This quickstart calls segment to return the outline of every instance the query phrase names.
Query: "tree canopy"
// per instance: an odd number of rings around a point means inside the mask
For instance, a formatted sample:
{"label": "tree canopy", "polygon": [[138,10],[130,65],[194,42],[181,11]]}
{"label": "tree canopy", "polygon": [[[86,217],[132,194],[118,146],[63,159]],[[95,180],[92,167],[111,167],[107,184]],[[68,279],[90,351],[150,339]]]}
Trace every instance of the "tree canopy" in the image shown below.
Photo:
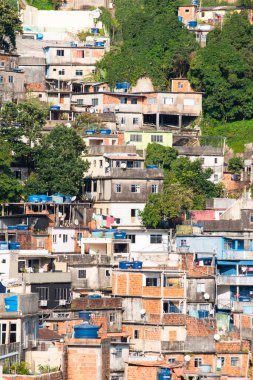
{"label": "tree canopy", "polygon": [[11,2],[7,0],[0,0],[0,48],[6,52],[10,52],[14,50],[16,46],[16,32],[20,32],[22,30],[21,25],[22,25],[17,11],[16,7],[12,6]]}
{"label": "tree canopy", "polygon": [[145,0],[115,0],[116,10],[115,17],[110,23],[107,17],[103,17],[106,21],[109,29],[113,35],[114,44],[110,52],[105,55],[104,59],[98,63],[98,68],[102,70],[102,74],[112,87],[118,81],[126,81],[134,84],[141,76],[147,76],[151,78],[155,86],[165,90],[169,83],[169,79],[176,76],[185,76],[189,66],[189,59],[191,54],[197,47],[194,35],[188,32],[177,19],[177,1],[155,0],[143,1]]}
{"label": "tree canopy", "polygon": [[171,167],[172,162],[176,159],[178,155],[177,151],[173,148],[169,147],[166,147],[160,144],[154,143],[149,143],[147,147],[146,155],[145,164],[148,165],[152,164],[165,169],[170,169]]}
{"label": "tree canopy", "polygon": [[87,170],[89,165],[87,161],[82,158],[82,156],[86,151],[86,147],[81,137],[72,129],[66,126],[62,125],[57,127],[48,135],[42,138],[40,146],[38,146],[35,161],[35,172],[31,174],[26,183],[26,194],[41,194],[41,192],[52,194],[58,192],[70,195],[79,195],[83,179],[83,173]]}
{"label": "tree canopy", "polygon": [[206,95],[203,100],[204,114],[218,120],[232,121],[245,119],[249,119],[253,117],[253,105],[252,101],[253,93],[253,71],[252,67],[253,51],[253,26],[249,23],[248,18],[246,13],[243,12],[239,14],[235,13],[227,17],[222,28],[217,28],[213,31],[209,33],[206,47],[198,50],[196,56],[192,59],[189,74],[189,78],[194,89],[198,91],[203,91]]}

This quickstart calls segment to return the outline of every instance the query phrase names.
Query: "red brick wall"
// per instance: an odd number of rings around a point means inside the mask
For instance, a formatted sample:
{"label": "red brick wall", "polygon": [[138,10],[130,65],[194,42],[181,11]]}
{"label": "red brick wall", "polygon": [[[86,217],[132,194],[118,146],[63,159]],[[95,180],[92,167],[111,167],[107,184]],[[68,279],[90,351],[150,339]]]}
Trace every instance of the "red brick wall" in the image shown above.
{"label": "red brick wall", "polygon": [[61,372],[53,372],[55,373],[50,373],[46,374],[33,376],[29,375],[30,376],[24,375],[3,375],[3,380],[42,380],[62,380],[63,378]]}

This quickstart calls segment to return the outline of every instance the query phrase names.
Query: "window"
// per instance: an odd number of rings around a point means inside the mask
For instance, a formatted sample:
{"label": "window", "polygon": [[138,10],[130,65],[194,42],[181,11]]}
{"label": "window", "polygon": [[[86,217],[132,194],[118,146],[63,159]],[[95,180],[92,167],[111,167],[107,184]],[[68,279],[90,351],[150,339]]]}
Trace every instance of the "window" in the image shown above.
{"label": "window", "polygon": [[111,378],[111,380],[122,380],[122,377],[121,377],[117,375],[112,375]]}
{"label": "window", "polygon": [[0,84],[3,84],[3,76],[0,76]]}
{"label": "window", "polygon": [[218,158],[215,157],[214,159],[214,163],[217,164],[218,162]]}
{"label": "window", "polygon": [[83,76],[83,70],[82,70],[79,69],[75,71],[75,75],[78,76]]}
{"label": "window", "polygon": [[84,58],[85,57],[84,52],[84,50],[77,50],[75,53],[76,57],[79,58]]}
{"label": "window", "polygon": [[115,192],[117,193],[121,193],[122,189],[121,184],[116,184],[115,188]]}
{"label": "window", "polygon": [[29,321],[25,321],[23,324],[23,343],[24,341],[23,346],[24,348],[28,348],[28,344],[29,332]]}
{"label": "window", "polygon": [[202,364],[202,358],[195,358],[194,361],[194,367],[200,367]]}
{"label": "window", "polygon": [[140,185],[133,184],[135,185],[131,185],[131,192],[134,193],[140,193]]}
{"label": "window", "polygon": [[158,285],[158,278],[146,278],[146,284],[147,288],[148,286],[157,287]]}
{"label": "window", "polygon": [[82,238],[82,232],[78,232],[77,235],[77,241],[80,242]]}
{"label": "window", "polygon": [[42,94],[39,94],[38,97],[41,98],[42,98]]}
{"label": "window", "polygon": [[86,270],[78,270],[78,278],[84,278],[85,280],[86,276]]}
{"label": "window", "polygon": [[103,168],[103,160],[99,160],[100,168]]}
{"label": "window", "polygon": [[218,364],[219,364],[220,368],[221,367],[225,366],[225,357],[217,357],[217,361],[219,361],[219,363],[218,363],[217,364],[217,368],[218,366]]}
{"label": "window", "polygon": [[139,213],[139,209],[131,209],[131,217],[138,217]]}
{"label": "window", "polygon": [[60,69],[58,72],[59,75],[65,75],[65,69]]}
{"label": "window", "polygon": [[96,69],[92,69],[91,72],[94,76],[96,73]]}
{"label": "window", "polygon": [[218,174],[214,174],[214,178],[213,176],[214,181],[218,181],[219,177],[219,175]]}
{"label": "window", "polygon": [[134,330],[134,339],[139,339],[140,334],[139,331],[140,330]]}
{"label": "window", "polygon": [[92,105],[93,107],[98,106],[98,98],[93,98],[92,101]]}
{"label": "window", "polygon": [[231,366],[236,367],[240,366],[239,365],[239,357],[231,357]]}
{"label": "window", "polygon": [[121,97],[120,99],[120,103],[123,104],[127,104],[127,97]]}
{"label": "window", "polygon": [[253,213],[251,213],[250,216],[250,223],[253,223]]}
{"label": "window", "polygon": [[83,99],[77,99],[77,105],[83,105]]}
{"label": "window", "polygon": [[205,284],[203,283],[197,283],[197,293],[204,293],[205,291]]}
{"label": "window", "polygon": [[8,76],[8,82],[10,83],[14,83],[14,77],[12,76]]}
{"label": "window", "polygon": [[10,343],[13,343],[17,341],[17,328],[16,323],[11,323],[10,326]]}
{"label": "window", "polygon": [[169,98],[167,97],[168,98],[163,98],[163,104],[168,105],[172,105],[173,103],[173,98]]}
{"label": "window", "polygon": [[131,104],[137,104],[137,98],[132,98],[131,100]]}
{"label": "window", "polygon": [[122,348],[120,347],[116,347],[115,350],[115,358],[121,358],[122,356]]}
{"label": "window", "polygon": [[0,61],[0,67],[4,67],[5,66],[5,62],[4,61]]}
{"label": "window", "polygon": [[139,123],[139,118],[133,118],[133,125],[138,125]]}
{"label": "window", "polygon": [[202,157],[200,159],[201,164],[204,165],[205,161],[205,159],[206,158]]}
{"label": "window", "polygon": [[56,288],[55,291],[55,300],[67,300],[68,296],[68,289],[66,288]]}
{"label": "window", "polygon": [[178,82],[178,89],[182,89],[183,87],[183,82]]}
{"label": "window", "polygon": [[162,143],[163,141],[163,135],[151,135],[151,142],[154,143]]}
{"label": "window", "polygon": [[55,244],[57,241],[57,235],[53,234],[53,243]]}
{"label": "window", "polygon": [[53,331],[58,332],[58,323],[53,323]]}
{"label": "window", "polygon": [[129,234],[131,235],[126,235],[126,239],[132,240],[130,241],[132,242],[130,243],[135,244],[136,240],[136,235]]}
{"label": "window", "polygon": [[127,168],[137,168],[141,167],[141,162],[139,161],[127,161]]}
{"label": "window", "polygon": [[195,100],[193,99],[187,98],[189,99],[184,99],[184,103],[183,101],[184,106],[193,106],[195,104]]}
{"label": "window", "polygon": [[7,324],[5,323],[1,323],[0,326],[0,344],[5,344],[6,342],[6,338]]}
{"label": "window", "polygon": [[106,278],[107,277],[111,277],[111,274],[110,270],[106,270],[105,273]]}
{"label": "window", "polygon": [[96,167],[96,160],[93,161],[93,166]]}
{"label": "window", "polygon": [[116,167],[119,168],[120,166],[120,161],[116,161]]}
{"label": "window", "polygon": [[150,235],[150,244],[161,244],[162,242],[162,235],[158,235],[158,234],[156,235]]}
{"label": "window", "polygon": [[37,289],[37,290],[39,294],[39,300],[48,300],[49,296],[49,288],[45,287],[40,287],[38,288]]}
{"label": "window", "polygon": [[169,364],[174,364],[176,361],[176,359],[174,358],[169,358],[168,361]]}
{"label": "window", "polygon": [[156,104],[156,98],[148,98],[148,105],[155,104]]}
{"label": "window", "polygon": [[124,117],[122,117],[121,120],[121,124],[125,125],[126,123],[126,121]]}
{"label": "window", "polygon": [[201,12],[201,17],[205,17],[205,12]]}
{"label": "window", "polygon": [[189,13],[189,9],[185,9],[185,13]]}
{"label": "window", "polygon": [[56,53],[57,56],[64,56],[64,50],[57,50]]}
{"label": "window", "polygon": [[142,142],[142,135],[140,134],[133,134],[131,135],[130,136],[130,141],[133,142]]}
{"label": "window", "polygon": [[63,243],[67,243],[68,241],[68,235],[67,234],[63,234]]}
{"label": "window", "polygon": [[187,241],[184,239],[180,241],[181,243],[181,247],[186,246],[187,246]]}
{"label": "window", "polygon": [[115,313],[110,313],[109,316],[109,321],[111,322],[115,322],[116,320],[116,318]]}
{"label": "window", "polygon": [[92,182],[93,186],[93,192],[96,193],[97,191],[97,180],[93,180]]}
{"label": "window", "polygon": [[158,193],[158,185],[151,185],[151,193]]}

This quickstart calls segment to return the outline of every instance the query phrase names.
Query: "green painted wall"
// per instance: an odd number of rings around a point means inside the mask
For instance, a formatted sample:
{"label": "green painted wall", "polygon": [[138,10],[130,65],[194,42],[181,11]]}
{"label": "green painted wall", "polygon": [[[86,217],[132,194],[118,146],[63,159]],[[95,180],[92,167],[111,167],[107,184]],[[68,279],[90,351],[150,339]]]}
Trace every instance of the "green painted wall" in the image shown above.
{"label": "green painted wall", "polygon": [[[128,144],[135,145],[137,149],[146,149],[148,144],[154,142],[159,143],[164,146],[168,147],[172,147],[172,133],[170,132],[159,132],[157,131],[153,132],[131,131],[126,131],[124,132],[125,144]],[[155,141],[151,140],[156,138],[152,136],[157,136]],[[136,137],[139,136],[138,138]]]}

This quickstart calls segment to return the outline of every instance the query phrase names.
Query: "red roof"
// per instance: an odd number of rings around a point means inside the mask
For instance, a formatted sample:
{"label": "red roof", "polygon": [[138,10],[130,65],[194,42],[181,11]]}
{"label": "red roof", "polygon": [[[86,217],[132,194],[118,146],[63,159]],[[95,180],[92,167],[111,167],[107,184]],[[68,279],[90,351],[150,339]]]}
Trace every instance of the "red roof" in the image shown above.
{"label": "red roof", "polygon": [[51,341],[59,340],[63,337],[54,331],[47,328],[39,328],[38,331],[38,339],[41,340]]}

